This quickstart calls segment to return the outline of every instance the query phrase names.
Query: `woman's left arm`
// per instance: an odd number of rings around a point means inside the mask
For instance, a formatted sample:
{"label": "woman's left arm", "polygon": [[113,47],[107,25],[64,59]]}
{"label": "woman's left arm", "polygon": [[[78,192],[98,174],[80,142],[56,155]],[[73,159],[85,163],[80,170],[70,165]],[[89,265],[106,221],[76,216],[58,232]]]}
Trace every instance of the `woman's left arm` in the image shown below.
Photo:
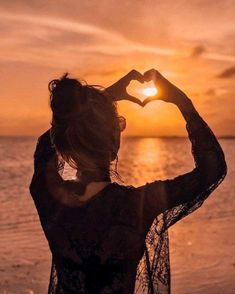
{"label": "woman's left arm", "polygon": [[79,199],[76,194],[77,188],[78,183],[74,181],[68,180],[64,180],[60,174],[60,170],[64,165],[64,161],[59,161],[57,155],[56,150],[53,146],[51,142],[50,133],[50,129],[43,134],[39,137],[34,155],[34,172],[29,188],[30,192],[34,199],[38,199],[40,203],[43,197],[47,202],[48,198],[49,198],[63,205],[73,207],[82,205]]}
{"label": "woman's left arm", "polygon": [[42,193],[50,192],[47,190],[53,190],[53,187],[58,189],[58,188],[63,186],[64,181],[59,173],[60,169],[64,166],[64,161],[58,161],[56,150],[53,146],[51,142],[50,133],[50,129],[49,129],[39,137],[37,142],[36,149],[34,153],[34,172],[29,188],[30,192],[33,197],[36,197]]}
{"label": "woman's left arm", "polygon": [[[194,107],[190,99],[180,90],[172,85],[156,71],[156,77],[161,87],[162,97],[167,102],[175,103],[179,108],[187,122],[186,127],[192,146],[191,150],[195,162],[195,166],[193,170],[187,173],[178,176],[172,179],[162,180],[157,180],[134,189],[139,193],[139,205],[143,220],[146,230],[150,227],[152,223],[157,216],[163,213],[164,217],[164,230],[183,217],[197,209],[218,186],[223,180],[227,173],[227,166],[224,153],[215,135],[207,124],[198,113]],[[149,73],[153,75],[155,71],[151,70]]]}

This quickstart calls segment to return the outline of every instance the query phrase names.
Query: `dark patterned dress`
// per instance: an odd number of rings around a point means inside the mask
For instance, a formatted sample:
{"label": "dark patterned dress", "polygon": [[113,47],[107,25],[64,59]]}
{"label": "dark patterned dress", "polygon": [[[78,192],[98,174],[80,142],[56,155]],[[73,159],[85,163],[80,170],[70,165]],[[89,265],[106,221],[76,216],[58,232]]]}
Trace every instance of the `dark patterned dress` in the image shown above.
{"label": "dark patterned dress", "polygon": [[157,180],[139,187],[121,185],[115,182],[111,182],[86,202],[79,200],[79,183],[71,180],[64,180],[61,175],[64,163],[58,161],[56,151],[51,144],[49,130],[39,137],[34,157],[34,174],[30,186],[30,191],[35,203],[45,235],[47,239],[52,255],[52,266],[48,293],[79,294],[140,293],[170,293],[170,272],[168,228],[175,223],[201,206],[205,200],[221,182],[227,173],[227,168],[223,152],[214,134],[202,118],[195,111],[185,125],[192,145],[192,152],[195,162],[195,168],[190,172],[168,180]]}

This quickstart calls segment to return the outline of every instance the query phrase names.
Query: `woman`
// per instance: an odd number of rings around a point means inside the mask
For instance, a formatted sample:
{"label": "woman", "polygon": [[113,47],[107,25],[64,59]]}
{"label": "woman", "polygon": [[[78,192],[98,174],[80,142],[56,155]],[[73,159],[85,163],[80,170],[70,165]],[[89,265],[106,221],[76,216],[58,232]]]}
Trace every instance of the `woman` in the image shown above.
{"label": "woman", "polygon": [[[157,71],[153,69],[141,74],[134,70],[108,88],[104,89],[82,84],[77,80],[71,79],[66,75],[58,80],[54,80],[49,84],[52,115],[52,127],[39,138],[35,154],[34,174],[30,186],[30,191],[38,211],[41,223],[52,253],[52,264],[50,282],[48,293],[135,293],[170,293],[170,272],[168,234],[166,229],[202,205],[204,201],[221,182],[227,173],[227,168],[223,152],[215,136],[206,123],[199,115],[191,101],[182,91],[172,84]],[[186,128],[192,144],[192,152],[195,162],[195,169],[173,179],[154,181],[138,187],[122,185],[111,181],[110,174],[115,172],[109,167],[116,158],[120,144],[120,134],[125,128],[125,119],[117,115],[116,102],[122,99],[129,100],[142,106],[154,99],[160,99],[166,102],[173,103],[179,108],[186,122]],[[157,97],[147,99],[143,102],[127,94],[126,88],[132,79],[142,82],[153,80],[159,90]],[[64,180],[61,175],[65,160],[77,170],[77,180]]]}

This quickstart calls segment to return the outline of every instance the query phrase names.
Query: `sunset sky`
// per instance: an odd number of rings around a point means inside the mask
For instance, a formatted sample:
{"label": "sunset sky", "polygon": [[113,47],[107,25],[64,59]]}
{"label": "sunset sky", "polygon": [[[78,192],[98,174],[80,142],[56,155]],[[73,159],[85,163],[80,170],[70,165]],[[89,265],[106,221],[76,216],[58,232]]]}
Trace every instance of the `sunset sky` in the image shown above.
{"label": "sunset sky", "polygon": [[[222,136],[235,135],[235,40],[235,1],[217,0],[166,1],[148,0],[122,1],[107,0],[91,1],[68,0],[60,1],[19,0],[5,1],[0,0],[0,28],[1,32],[0,53],[1,90],[0,101],[0,135],[33,135],[38,136],[50,126],[50,114],[47,85],[51,79],[57,78],[67,71],[74,77],[84,79],[89,83],[108,86],[133,69],[143,72],[154,67],[180,88],[191,98],[199,112],[216,134]],[[124,135],[157,136],[186,135],[185,124],[176,106],[157,101],[150,103],[144,108],[129,102],[124,101],[119,103],[119,113],[127,118],[127,128]],[[129,90],[140,97],[139,91],[143,86],[134,81]]]}

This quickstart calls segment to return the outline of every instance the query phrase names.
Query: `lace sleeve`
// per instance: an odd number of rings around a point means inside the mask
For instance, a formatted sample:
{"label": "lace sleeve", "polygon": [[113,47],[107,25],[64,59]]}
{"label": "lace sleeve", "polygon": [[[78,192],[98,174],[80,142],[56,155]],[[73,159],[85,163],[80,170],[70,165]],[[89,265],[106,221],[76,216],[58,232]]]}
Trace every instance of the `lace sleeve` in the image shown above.
{"label": "lace sleeve", "polygon": [[220,145],[212,131],[202,118],[196,113],[192,113],[189,121],[188,121],[186,126],[192,146],[192,153],[195,163],[195,167],[191,172],[178,176],[174,179],[162,180],[158,180],[137,188],[135,189],[141,194],[143,206],[143,219],[147,230],[158,214],[165,213],[166,220],[164,229],[166,229],[187,213],[187,214],[193,211],[197,207],[201,206],[202,203],[221,182],[224,178],[227,172],[227,167],[223,152]]}
{"label": "lace sleeve", "polygon": [[[141,205],[140,204],[143,230],[146,234],[145,245],[145,253],[137,269],[137,278],[138,284],[142,291],[147,288],[150,293],[170,293],[170,273],[169,250],[168,228],[180,220],[200,207],[206,199],[224,179],[227,173],[227,167],[224,155],[220,145],[215,136],[209,127],[196,111],[190,114],[190,118],[187,122],[186,126],[192,146],[192,153],[195,163],[195,168],[190,172],[179,176],[173,179],[152,182],[140,187],[134,188],[140,193]],[[140,293],[138,288],[135,293]]]}
{"label": "lace sleeve", "polygon": [[[49,178],[61,183],[62,179],[62,175],[65,163],[62,159],[57,158],[56,151],[51,143],[50,134],[50,130],[48,130],[38,138],[35,152],[34,153],[34,172],[29,188],[34,201],[39,213],[40,220],[42,225],[42,227],[48,216],[48,212],[51,214],[50,210],[51,196],[47,188],[48,184],[48,163],[50,163],[50,176]],[[50,275],[50,281],[48,289],[48,293],[53,294],[57,293],[57,274],[54,261],[52,256],[51,268]],[[54,205],[53,210],[54,212]]]}

